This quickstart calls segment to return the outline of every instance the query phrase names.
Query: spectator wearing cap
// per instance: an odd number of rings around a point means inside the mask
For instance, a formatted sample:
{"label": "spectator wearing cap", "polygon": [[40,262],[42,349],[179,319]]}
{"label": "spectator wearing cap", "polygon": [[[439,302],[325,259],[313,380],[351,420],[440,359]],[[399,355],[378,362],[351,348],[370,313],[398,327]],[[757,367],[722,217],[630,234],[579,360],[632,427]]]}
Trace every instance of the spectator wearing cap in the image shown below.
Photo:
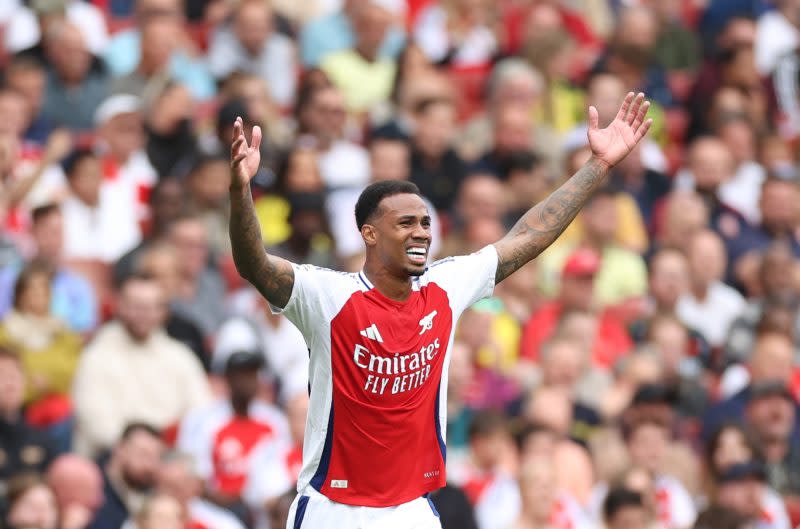
{"label": "spectator wearing cap", "polygon": [[334,264],[330,238],[328,236],[327,219],[324,213],[325,197],[320,193],[295,193],[288,196],[290,210],[288,219],[291,231],[290,236],[284,241],[270,248],[270,253],[294,262],[300,262],[326,268],[332,268]]}
{"label": "spectator wearing cap", "polygon": [[[753,347],[753,351],[744,369],[739,366],[735,366],[739,372],[745,371],[739,382],[735,387],[739,390],[725,394],[726,381],[725,373],[720,384],[725,398],[710,408],[703,419],[703,438],[707,439],[723,424],[744,417],[754,386],[761,383],[779,381],[788,386],[792,379],[794,371],[794,359],[795,353],[792,341],[784,333],[766,332],[757,337]],[[792,439],[796,440],[800,439],[800,428],[795,424],[792,435]],[[800,410],[800,406],[795,404],[795,415]]]}
{"label": "spectator wearing cap", "polygon": [[293,44],[291,40],[275,31],[272,8],[267,4],[258,0],[247,0],[238,4],[234,10],[231,24],[217,29],[212,36],[208,53],[209,70],[217,79],[221,79],[238,70],[260,76],[267,81],[272,100],[281,107],[288,108],[293,101],[297,80],[297,66],[295,62]]}
{"label": "spectator wearing cap", "polygon": [[397,0],[369,0],[356,3],[352,8],[351,19],[355,40],[351,48],[332,52],[322,56],[319,66],[335,86],[342,90],[348,111],[357,115],[362,115],[390,97],[397,68],[395,61],[381,54],[381,47],[395,21],[401,17],[404,12],[405,3]]}
{"label": "spectator wearing cap", "polygon": [[766,463],[767,480],[772,487],[784,496],[797,497],[800,493],[800,448],[792,439],[792,433],[797,427],[797,404],[792,394],[784,383],[777,381],[767,381],[753,384],[745,413],[746,423],[758,442]]}
{"label": "spectator wearing cap", "polygon": [[[357,10],[365,2],[361,0],[345,0],[341,9],[335,12],[310,21],[302,29],[300,37],[301,54],[303,65],[307,67],[318,67],[323,58],[331,53],[352,48],[357,40],[354,28]],[[380,45],[380,57],[394,58],[398,56],[405,42],[405,38],[402,24],[397,21],[389,30]],[[366,0],[393,8],[401,3],[393,0]]]}
{"label": "spectator wearing cap", "polygon": [[93,518],[95,513],[103,502],[103,478],[102,473],[98,466],[92,461],[76,454],[64,454],[55,459],[47,470],[46,479],[55,496],[61,518],[61,529],[84,529]]}
{"label": "spectator wearing cap", "polygon": [[[117,67],[113,62],[117,59],[113,57],[109,63],[112,74],[117,75],[111,86],[111,91],[116,94],[150,94],[160,91],[166,83],[172,81],[185,85],[195,99],[204,100],[211,98],[216,92],[214,81],[202,61],[191,58],[181,49],[184,33],[182,17],[166,8],[160,8],[139,20],[139,25],[137,29],[138,50],[132,52],[137,62],[130,69]],[[120,52],[116,45],[119,37],[115,37],[109,46],[108,51],[113,54]],[[144,4],[154,0],[144,0]]]}
{"label": "spectator wearing cap", "polygon": [[129,94],[118,94],[110,97],[101,103],[96,112],[94,118],[98,133],[96,146],[102,157],[104,182],[106,186],[114,189],[116,194],[124,195],[137,205],[137,217],[143,224],[148,218],[147,197],[159,178],[144,149],[145,141],[142,113],[142,103],[139,97]]}
{"label": "spectator wearing cap", "polygon": [[114,442],[107,460],[103,467],[103,502],[86,529],[120,529],[130,514],[138,512],[143,507],[147,497],[153,490],[156,484],[160,461],[165,451],[165,447],[157,430],[145,423],[133,422],[124,427],[118,440]]}
{"label": "spectator wearing cap", "polygon": [[109,89],[108,81],[104,72],[91,69],[93,57],[86,46],[84,34],[71,22],[55,22],[47,28],[43,42],[45,54],[49,63],[44,100],[42,107],[42,115],[56,125],[76,130],[86,131],[92,129],[94,125],[93,119],[98,106],[107,96]]}
{"label": "spectator wearing cap", "polygon": [[[556,298],[546,303],[532,315],[523,328],[521,356],[536,363],[539,357],[541,344],[551,336],[555,329],[562,313],[574,310],[595,310],[594,293],[594,282],[601,265],[600,258],[596,252],[585,247],[575,251],[566,261],[562,269],[560,289]],[[598,326],[591,352],[591,366],[608,370],[617,359],[627,353],[632,347],[631,340],[621,323],[607,311],[600,311],[598,315]]]}
{"label": "spectator wearing cap", "polygon": [[688,259],[690,271],[690,283],[688,291],[682,294],[676,306],[676,313],[683,323],[701,333],[712,347],[719,347],[723,345],[733,322],[744,310],[746,305],[744,298],[735,290],[722,282],[725,271],[726,253],[722,240],[717,234],[709,230],[703,230],[692,236],[688,251]]}
{"label": "spectator wearing cap", "polygon": [[270,500],[278,496],[291,486],[291,482],[278,483],[272,480],[257,483],[268,488],[259,491],[253,482],[254,472],[262,472],[252,464],[256,455],[268,445],[276,446],[290,442],[289,428],[285,415],[277,408],[258,396],[261,384],[260,372],[265,365],[263,354],[257,350],[234,350],[225,358],[215,357],[211,365],[215,371],[224,375],[229,392],[228,396],[204,407],[197,407],[184,417],[180,424],[177,443],[178,449],[192,456],[196,461],[198,471],[206,483],[207,495],[217,503],[233,510],[242,517],[247,510],[244,502],[248,500],[263,507]]}
{"label": "spectator wearing cap", "polygon": [[[94,329],[98,322],[98,305],[96,295],[91,286],[83,276],[77,274],[64,265],[63,247],[64,243],[64,218],[58,205],[50,204],[35,209],[32,214],[33,222],[31,233],[36,249],[33,259],[47,263],[53,271],[50,302],[52,315],[65,321],[70,329],[79,332],[87,332]],[[17,265],[0,269],[0,317],[6,315],[13,305],[14,287],[21,269]]]}
{"label": "spectator wearing cap", "polygon": [[749,523],[760,529],[766,529],[778,527],[773,520],[765,519],[762,507],[762,500],[766,484],[766,473],[762,465],[755,461],[732,464],[717,477],[714,503],[731,510],[748,519]]}
{"label": "spectator wearing cap", "polygon": [[94,455],[114,445],[128,422],[144,420],[162,428],[177,422],[189,409],[207,402],[209,398],[209,387],[201,365],[187,347],[166,335],[163,329],[167,300],[160,283],[148,276],[134,276],[126,280],[120,288],[116,319],[101,328],[84,351],[76,375],[73,392],[77,419],[75,448],[79,453]]}
{"label": "spectator wearing cap", "polygon": [[7,488],[7,480],[16,474],[28,471],[43,472],[49,466],[56,454],[56,450],[50,439],[41,431],[30,426],[26,421],[22,408],[26,386],[25,375],[19,358],[15,352],[3,347],[0,351],[0,455],[0,492],[5,495]]}
{"label": "spectator wearing cap", "polygon": [[136,246],[142,240],[137,215],[136,206],[131,193],[125,194],[119,192],[119,188],[105,182],[100,158],[93,151],[86,149],[76,149],[64,160],[63,165],[69,187],[69,195],[63,202],[61,208],[64,220],[64,254],[66,259],[73,260],[98,261],[104,263],[112,263]]}
{"label": "spectator wearing cap", "polygon": [[567,259],[575,250],[576,246],[589,248],[600,256],[601,261],[594,284],[594,298],[599,307],[622,306],[641,302],[646,294],[647,284],[646,266],[641,256],[616,244],[615,239],[618,227],[616,201],[617,192],[608,187],[595,191],[580,213],[583,230],[582,240],[575,245],[563,243],[544,252],[541,259],[541,269],[543,276],[542,287],[551,293],[558,289],[558,274]]}
{"label": "spectator wearing cap", "polygon": [[89,50],[94,56],[102,53],[108,42],[108,32],[104,16],[100,9],[94,5],[77,0],[33,0],[26,6],[21,6],[17,8],[6,24],[7,29],[4,34],[3,39],[5,49],[12,54],[16,54],[37,47],[44,38],[47,30],[47,21],[63,17],[78,28],[86,42]]}

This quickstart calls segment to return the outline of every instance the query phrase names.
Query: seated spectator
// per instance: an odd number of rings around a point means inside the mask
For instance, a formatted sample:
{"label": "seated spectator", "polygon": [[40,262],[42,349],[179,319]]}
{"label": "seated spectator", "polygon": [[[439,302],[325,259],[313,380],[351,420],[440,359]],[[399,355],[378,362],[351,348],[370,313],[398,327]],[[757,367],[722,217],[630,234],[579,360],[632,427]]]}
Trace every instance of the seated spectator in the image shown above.
{"label": "seated spectator", "polygon": [[585,205],[580,214],[583,230],[583,238],[575,244],[561,244],[550,248],[541,255],[541,269],[543,274],[542,287],[551,293],[558,290],[558,274],[571,254],[577,251],[576,247],[589,249],[601,256],[600,267],[595,278],[594,287],[594,299],[600,308],[641,301],[646,293],[647,275],[643,259],[638,255],[615,244],[614,240],[618,224],[616,213],[616,192],[609,188],[604,188],[595,192]]}
{"label": "seated spectator", "polygon": [[209,249],[213,255],[226,255],[230,253],[230,238],[228,232],[228,219],[229,215],[228,192],[230,176],[230,162],[226,157],[212,155],[200,158],[189,173],[186,183],[188,194],[189,209],[202,219],[209,237]]}
{"label": "seated spectator", "polygon": [[664,198],[662,212],[656,219],[655,240],[651,252],[663,247],[670,247],[679,250],[685,254],[689,248],[689,244],[695,233],[705,228],[709,222],[709,211],[701,196],[694,191],[686,190],[674,190]]}
{"label": "seated spectator", "polygon": [[297,79],[293,45],[292,41],[275,30],[272,10],[268,4],[255,0],[240,3],[234,10],[231,24],[217,29],[212,36],[208,54],[209,70],[217,79],[221,79],[238,70],[260,76],[266,80],[272,100],[281,107],[288,108],[294,97]]}
{"label": "seated spectator", "polygon": [[[758,286],[761,293],[761,297],[748,300],[748,304],[737,319],[732,323],[724,351],[725,363],[734,362],[746,362],[750,356],[756,336],[757,326],[768,309],[774,306],[782,306],[795,312],[800,305],[800,296],[793,278],[793,272],[796,262],[790,247],[782,242],[775,242],[763,254],[757,271]],[[793,328],[795,332],[800,331],[800,318],[794,317]]]}
{"label": "seated spectator", "polygon": [[718,505],[712,504],[699,514],[695,527],[697,529],[705,527],[711,529],[744,529],[748,527],[752,527],[752,522],[742,515],[728,508]]}
{"label": "seated spectator", "polygon": [[[98,321],[97,301],[91,285],[83,277],[76,274],[63,265],[63,254],[64,234],[63,215],[57,205],[44,205],[33,211],[32,237],[36,244],[36,253],[33,259],[46,263],[53,271],[50,302],[52,315],[67,323],[70,329],[77,332],[86,332],[94,329]],[[19,267],[7,267],[0,271],[0,316],[4,316],[12,308],[14,286],[20,271]]]}
{"label": "seated spectator", "polygon": [[[129,423],[122,431],[119,439],[115,441],[108,460],[103,469],[103,503],[86,529],[120,529],[130,514],[145,511],[145,504],[147,496],[153,489],[156,484],[160,462],[165,449],[158,432],[151,427],[142,423]],[[166,527],[157,524],[153,529]]]}
{"label": "seated spectator", "polygon": [[189,521],[180,503],[175,497],[165,494],[156,494],[145,499],[142,503],[141,509],[135,515],[135,522],[132,529],[180,529],[186,526]]}
{"label": "seated spectator", "polygon": [[169,177],[183,178],[195,163],[199,153],[199,148],[193,122],[194,109],[191,95],[184,85],[169,82],[161,87],[154,87],[154,92],[149,105],[144,110],[146,138],[145,149],[147,156],[160,178]]}
{"label": "seated spectator", "polygon": [[674,478],[666,466],[668,451],[671,440],[670,427],[662,422],[653,418],[642,417],[625,428],[624,433],[632,463],[646,469],[654,477],[654,481],[658,512],[658,518],[666,528],[685,529],[692,527],[697,515],[693,500],[682,482]]}
{"label": "seated spectator", "polygon": [[552,460],[540,456],[531,459],[524,463],[520,471],[519,482],[519,493],[521,500],[521,508],[515,523],[508,527],[515,529],[523,529],[549,527],[556,529],[587,529],[592,527],[592,522],[585,514],[583,508],[570,496],[558,490],[556,483],[557,469]]}
{"label": "seated spectator", "polygon": [[[301,55],[304,66],[309,67],[317,67],[323,58],[332,53],[352,48],[357,41],[354,27],[358,9],[365,3],[358,0],[344,0],[341,10],[319,17],[308,22],[302,29],[300,36]],[[388,31],[380,45],[380,56],[392,59],[398,56],[403,47],[405,40],[404,32],[398,20]],[[369,2],[382,6],[387,6],[392,9],[401,9],[400,3],[393,0],[369,0]]]}
{"label": "seated spectator", "polygon": [[538,144],[532,142],[535,132],[534,123],[528,106],[516,101],[512,100],[500,102],[490,115],[492,122],[492,130],[491,141],[487,150],[480,154],[472,169],[476,172],[482,172],[491,174],[502,180],[506,180],[508,175],[508,165],[510,158],[520,151],[533,148],[534,150],[538,148]]}
{"label": "seated spectator", "polygon": [[433,3],[421,11],[415,23],[414,38],[432,62],[451,64],[457,67],[468,67],[483,66],[489,64],[499,50],[498,40],[494,32],[492,10],[495,6],[490,2],[467,2],[462,0],[441,5]]}
{"label": "seated spectator", "polygon": [[651,527],[650,515],[645,506],[643,498],[639,493],[623,488],[616,488],[609,491],[603,503],[603,520],[607,529],[647,529]]}
{"label": "seated spectator", "polygon": [[800,492],[800,452],[796,443],[792,442],[792,433],[797,427],[797,418],[796,401],[786,385],[779,382],[764,382],[753,385],[750,397],[745,412],[746,423],[761,449],[766,464],[767,483],[783,496],[797,497]]}
{"label": "seated spectator", "polygon": [[666,108],[672,106],[673,98],[666,80],[666,73],[662,66],[654,62],[654,56],[659,30],[659,23],[653,11],[643,6],[625,8],[621,14],[615,31],[605,52],[593,69],[597,71],[606,71],[619,76],[627,87],[646,93],[657,104]]}
{"label": "seated spectator", "polygon": [[95,512],[99,509],[103,501],[103,478],[99,467],[93,462],[75,454],[64,454],[53,461],[48,470],[46,476],[47,483],[54,493],[60,515],[61,529],[84,529],[94,517]]}
{"label": "seated spectator", "polygon": [[90,150],[78,149],[69,155],[63,163],[69,187],[69,196],[62,202],[61,209],[64,219],[64,253],[66,259],[112,263],[137,245],[141,238],[138,215],[132,193],[120,193],[120,187],[105,183],[100,158]]}
{"label": "seated spectator", "polygon": [[35,47],[41,43],[48,18],[63,17],[80,29],[91,53],[95,55],[102,53],[108,42],[108,32],[103,14],[100,9],[93,5],[77,0],[59,0],[55,2],[48,2],[41,0],[31,1],[29,7],[18,7],[11,18],[6,23],[9,29],[3,34],[4,46],[7,51],[13,54]]}
{"label": "seated spectator", "polygon": [[49,26],[44,37],[44,50],[49,63],[47,84],[42,107],[42,115],[57,126],[63,126],[75,130],[88,130],[93,128],[95,111],[108,94],[108,82],[104,72],[92,68],[92,56],[86,45],[85,38],[77,26],[67,22],[61,22]]}
{"label": "seated spectator", "polygon": [[44,65],[32,58],[20,55],[11,58],[9,62],[5,67],[5,83],[7,87],[16,92],[24,98],[28,109],[28,114],[31,118],[24,133],[23,139],[41,145],[45,145],[54,125],[42,115],[42,108],[44,101],[47,79]]}
{"label": "seated spectator", "polygon": [[332,86],[325,86],[317,88],[311,88],[305,97],[302,93],[296,104],[298,111],[298,131],[297,146],[313,149],[317,152],[319,168],[319,172],[325,185],[331,189],[346,187],[365,186],[369,179],[369,156],[364,148],[346,139],[344,133],[346,121],[346,111],[344,97],[340,90]]}
{"label": "seated spectator", "polygon": [[325,268],[333,268],[333,256],[330,239],[327,235],[328,231],[326,217],[324,213],[325,200],[323,194],[309,193],[298,193],[287,196],[290,210],[288,219],[291,231],[289,238],[277,245],[269,249],[270,254],[278,256],[293,262],[302,262]]}
{"label": "seated spectator", "polygon": [[[744,464],[762,459],[754,437],[740,425],[732,423],[723,426],[715,432],[706,445],[705,450],[705,460],[707,472],[707,492],[709,499],[714,497],[716,484],[725,471],[735,464]],[[771,523],[776,529],[789,529],[791,526],[784,502],[780,494],[767,484],[763,491],[762,503],[760,518]],[[702,513],[697,522],[703,518]]]}
{"label": "seated spectator", "polygon": [[480,529],[500,529],[508,526],[518,514],[520,509],[520,494],[505,462],[512,447],[512,441],[508,431],[507,420],[502,414],[495,412],[481,412],[473,417],[469,433],[469,460],[464,462],[460,468],[448,468],[449,478],[463,489],[475,511],[475,518]]}
{"label": "seated spectator", "polygon": [[[243,495],[254,475],[253,458],[265,444],[277,445],[289,441],[289,430],[285,416],[277,408],[257,397],[260,383],[259,372],[264,364],[264,357],[260,352],[238,350],[233,352],[226,358],[214,358],[215,371],[224,373],[230,396],[205,407],[197,407],[182,420],[179,430],[177,445],[180,450],[193,456],[198,466],[197,471],[206,483],[207,495],[217,503],[238,512],[246,512]],[[269,483],[270,490],[276,491],[276,496],[293,484],[288,480],[284,483]],[[274,498],[261,496],[261,505]],[[263,491],[256,491],[252,494],[260,495]]]}
{"label": "seated spectator", "polygon": [[[534,362],[538,361],[541,344],[552,335],[562,313],[573,310],[592,310],[595,305],[593,297],[595,277],[601,266],[599,256],[590,250],[582,249],[572,254],[567,260],[562,270],[560,290],[557,297],[544,305],[532,315],[523,328],[521,351],[521,357]],[[591,353],[591,365],[596,368],[609,369],[617,359],[627,353],[632,346],[631,340],[624,328],[608,311],[599,312],[599,319],[597,333]]]}
{"label": "seated spectator", "polygon": [[189,527],[207,527],[215,529],[244,529],[242,523],[232,514],[228,511],[215,505],[202,497],[203,483],[196,466],[194,459],[187,455],[175,452],[164,454],[157,471],[156,494],[166,494],[178,501]]}
{"label": "seated spectator", "polygon": [[206,336],[212,336],[225,318],[225,308],[220,302],[224,297],[225,289],[220,273],[217,268],[210,266],[210,250],[207,230],[200,217],[193,215],[187,215],[172,222],[168,230],[167,239],[175,248],[178,258],[178,274],[176,287],[172,295],[172,307],[175,313],[187,319],[199,327]]}
{"label": "seated spectator", "polygon": [[19,354],[26,376],[28,390],[25,397],[28,418],[40,427],[56,427],[60,424],[68,429],[59,435],[54,428],[50,435],[57,436],[62,450],[69,450],[71,432],[65,423],[71,415],[70,392],[82,345],[81,337],[69,330],[64,322],[51,314],[51,298],[52,270],[46,265],[34,262],[23,269],[16,281],[13,308],[0,323],[0,343]]}
{"label": "seated spectator", "polygon": [[745,301],[737,291],[722,282],[726,261],[726,253],[721,238],[709,229],[697,233],[692,237],[688,252],[689,267],[691,272],[689,290],[680,297],[676,307],[676,313],[683,323],[701,333],[712,347],[722,346],[733,322],[745,310]]}
{"label": "seated spectator", "polygon": [[428,198],[436,209],[441,212],[450,210],[454,198],[466,175],[466,166],[455,151],[452,145],[456,127],[456,110],[452,101],[447,99],[429,99],[421,101],[414,110],[414,129],[411,139],[411,166],[409,179],[419,187],[422,194]]}
{"label": "seated spectator", "polygon": [[506,200],[508,204],[508,211],[505,216],[504,224],[509,230],[525,214],[532,204],[536,204],[546,199],[552,183],[551,178],[543,161],[529,149],[514,154],[510,157],[508,167],[508,178],[506,184]]}
{"label": "seated spectator", "polygon": [[177,82],[184,84],[191,92],[193,97],[202,100],[212,97],[215,92],[214,83],[203,62],[193,56],[195,51],[186,44],[192,41],[184,33],[183,18],[179,0],[136,0],[134,11],[135,27],[115,34],[104,52],[104,60],[111,74],[118,78],[113,84],[112,91],[116,93],[141,94],[147,80],[159,74],[167,76]]}
{"label": "seated spectator", "polygon": [[36,474],[21,474],[10,481],[6,492],[7,504],[4,519],[4,526],[11,527],[35,527],[39,529],[57,529],[64,526],[59,524],[60,516],[54,493],[46,483]]}
{"label": "seated spectator", "polygon": [[176,422],[190,409],[206,402],[209,397],[209,388],[201,365],[187,347],[167,336],[162,327],[166,313],[166,298],[160,283],[148,277],[130,277],[120,287],[117,319],[101,327],[83,353],[76,375],[73,393],[77,419],[75,449],[81,453],[94,455],[114,444],[128,423],[134,420],[146,420],[160,427],[166,427]]}
{"label": "seated spectator", "polygon": [[351,21],[355,39],[352,48],[332,52],[322,57],[319,66],[335,86],[342,90],[348,111],[356,115],[366,112],[379,103],[389,98],[397,67],[393,60],[381,55],[381,46],[391,29],[393,20],[402,12],[402,3],[395,0],[379,1],[369,0],[355,5],[352,9]]}
{"label": "seated spectator", "polygon": [[683,15],[682,4],[678,1],[669,0],[664,2],[650,2],[661,28],[654,49],[654,57],[671,75],[681,74],[684,79],[691,79],[691,75],[698,69],[702,56],[702,49],[700,39],[694,29],[689,27]]}
{"label": "seated spectator", "polygon": [[5,456],[0,463],[0,488],[7,491],[8,479],[17,474],[30,471],[35,472],[44,472],[50,464],[56,453],[55,448],[51,440],[39,430],[32,428],[26,421],[22,409],[26,387],[25,377],[20,360],[15,352],[0,347],[0,432],[0,448]]}
{"label": "seated spectator", "polygon": [[[757,337],[753,347],[753,351],[747,364],[747,368],[740,387],[744,386],[733,394],[710,408],[703,421],[703,438],[706,439],[724,423],[737,420],[743,418],[755,385],[770,382],[779,381],[787,385],[791,382],[794,370],[794,349],[792,341],[783,333],[767,332]],[[800,439],[800,429],[794,425],[792,439]],[[795,409],[800,409],[797,404]]]}
{"label": "seated spectator", "polygon": [[780,527],[773,520],[765,519],[762,509],[762,500],[766,483],[766,474],[762,465],[754,461],[740,463],[736,463],[723,470],[716,482],[716,491],[714,497],[714,503],[726,508],[746,518],[749,523],[759,527],[772,528]]}

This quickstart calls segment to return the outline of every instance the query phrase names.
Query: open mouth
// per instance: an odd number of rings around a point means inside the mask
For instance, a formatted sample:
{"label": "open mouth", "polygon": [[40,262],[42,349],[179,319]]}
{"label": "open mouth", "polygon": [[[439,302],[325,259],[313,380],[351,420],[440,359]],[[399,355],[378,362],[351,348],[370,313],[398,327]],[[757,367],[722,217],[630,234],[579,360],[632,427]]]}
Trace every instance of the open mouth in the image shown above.
{"label": "open mouth", "polygon": [[406,250],[406,254],[413,263],[418,264],[425,264],[427,259],[427,249],[423,247],[411,247]]}

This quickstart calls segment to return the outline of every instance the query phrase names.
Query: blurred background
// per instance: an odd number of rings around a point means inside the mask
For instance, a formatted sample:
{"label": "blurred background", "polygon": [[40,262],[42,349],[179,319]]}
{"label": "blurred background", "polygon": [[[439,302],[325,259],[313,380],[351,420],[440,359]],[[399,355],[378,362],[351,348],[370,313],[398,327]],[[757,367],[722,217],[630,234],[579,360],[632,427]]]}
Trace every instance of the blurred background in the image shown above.
{"label": "blurred background", "polygon": [[433,215],[436,257],[473,252],[499,239],[527,209],[545,197],[588,159],[586,109],[594,104],[605,127],[629,90],[643,91],[653,103],[651,135],[623,162],[556,244],[465,313],[458,328],[449,375],[448,487],[432,495],[446,529],[792,529],[800,524],[800,355],[800,200],[797,141],[800,131],[800,0],[0,0],[0,517],[3,527],[22,529],[282,529],[301,462],[307,398],[308,349],[299,333],[235,273],[227,234],[229,153],[234,118],[263,127],[262,168],[251,183],[266,248],[290,260],[350,271],[361,269],[365,251],[352,214],[356,198],[369,182],[405,178],[419,185]]}

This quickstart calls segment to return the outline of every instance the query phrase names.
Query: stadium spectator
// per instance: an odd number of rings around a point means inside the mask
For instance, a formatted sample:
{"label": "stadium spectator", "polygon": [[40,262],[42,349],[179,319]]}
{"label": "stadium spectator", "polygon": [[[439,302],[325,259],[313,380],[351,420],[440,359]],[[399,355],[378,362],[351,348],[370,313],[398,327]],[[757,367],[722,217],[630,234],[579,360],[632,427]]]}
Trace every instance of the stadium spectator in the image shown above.
{"label": "stadium spectator", "polygon": [[290,210],[288,219],[291,231],[290,237],[281,243],[270,248],[270,252],[274,254],[294,262],[303,262],[326,268],[333,268],[334,262],[330,239],[328,235],[327,218],[324,213],[324,195],[316,193],[294,193],[287,196]]}
{"label": "stadium spectator", "polygon": [[43,116],[41,111],[44,100],[47,79],[44,65],[32,58],[23,56],[14,56],[6,67],[5,72],[5,83],[11,90],[15,91],[25,99],[29,116],[31,117],[24,134],[24,139],[41,145],[45,144],[53,129],[53,124]]}
{"label": "stadium spectator", "polygon": [[111,450],[108,460],[103,469],[103,503],[86,529],[120,529],[130,513],[135,513],[143,510],[146,497],[156,484],[159,463],[165,450],[158,431],[146,424],[134,422],[126,425]]}
{"label": "stadium spectator", "polygon": [[209,389],[201,365],[190,350],[179,342],[167,336],[163,329],[167,300],[160,284],[149,277],[134,276],[126,280],[120,288],[117,319],[104,325],[96,334],[83,353],[77,370],[73,393],[77,421],[75,443],[76,451],[91,455],[96,455],[114,444],[128,423],[137,420],[146,420],[162,428],[177,422],[190,409],[207,401],[209,397]]}
{"label": "stadium spectator", "polygon": [[199,151],[198,141],[194,130],[193,115],[193,101],[190,93],[184,85],[168,81],[164,83],[159,83],[150,94],[149,104],[144,109],[146,140],[145,152],[160,178],[171,177],[183,178],[196,161]]}
{"label": "stadium spectator", "polygon": [[67,22],[60,22],[49,26],[44,36],[44,49],[49,65],[47,76],[47,83],[41,112],[43,116],[57,126],[62,126],[81,131],[92,129],[94,124],[93,119],[97,108],[107,95],[109,90],[108,81],[104,73],[92,68],[92,56],[86,45],[85,38],[77,26]]}
{"label": "stadium spectator", "polygon": [[293,45],[291,40],[276,31],[272,10],[268,4],[255,0],[242,2],[234,9],[231,25],[219,28],[212,37],[208,53],[209,70],[217,79],[221,79],[236,71],[241,71],[257,75],[266,80],[271,99],[280,106],[286,108],[293,102],[297,79]]}
{"label": "stadium spectator", "polygon": [[37,474],[22,474],[11,480],[8,486],[7,495],[7,510],[4,517],[4,525],[11,527],[36,527],[42,529],[56,529],[60,527],[59,512],[53,492]]}
{"label": "stadium spectator", "polygon": [[[91,285],[82,277],[63,265],[63,215],[57,205],[45,205],[34,210],[32,214],[33,219],[32,236],[36,245],[35,260],[46,263],[53,271],[51,302],[51,311],[52,315],[65,321],[71,329],[77,332],[86,332],[94,329],[98,321],[98,310],[96,298]],[[7,267],[0,272],[0,314],[6,315],[13,305],[13,291],[20,269],[16,267]]]}
{"label": "stadium spectator", "polygon": [[780,58],[786,54],[792,52],[800,41],[800,15],[798,15],[798,4],[796,0],[777,0],[774,4],[777,9],[765,13],[758,18],[757,29],[754,49],[758,70],[761,75],[768,75],[773,72]]}
{"label": "stadium spectator", "polygon": [[84,529],[93,518],[103,499],[103,480],[101,471],[95,463],[75,454],[64,454],[55,459],[47,471],[46,478],[47,485],[51,488],[55,496],[60,516],[61,529]]}
{"label": "stadium spectator", "polygon": [[603,517],[605,525],[608,529],[645,529],[650,527],[649,514],[645,506],[644,501],[639,493],[622,488],[610,490],[606,496],[603,505]]}

